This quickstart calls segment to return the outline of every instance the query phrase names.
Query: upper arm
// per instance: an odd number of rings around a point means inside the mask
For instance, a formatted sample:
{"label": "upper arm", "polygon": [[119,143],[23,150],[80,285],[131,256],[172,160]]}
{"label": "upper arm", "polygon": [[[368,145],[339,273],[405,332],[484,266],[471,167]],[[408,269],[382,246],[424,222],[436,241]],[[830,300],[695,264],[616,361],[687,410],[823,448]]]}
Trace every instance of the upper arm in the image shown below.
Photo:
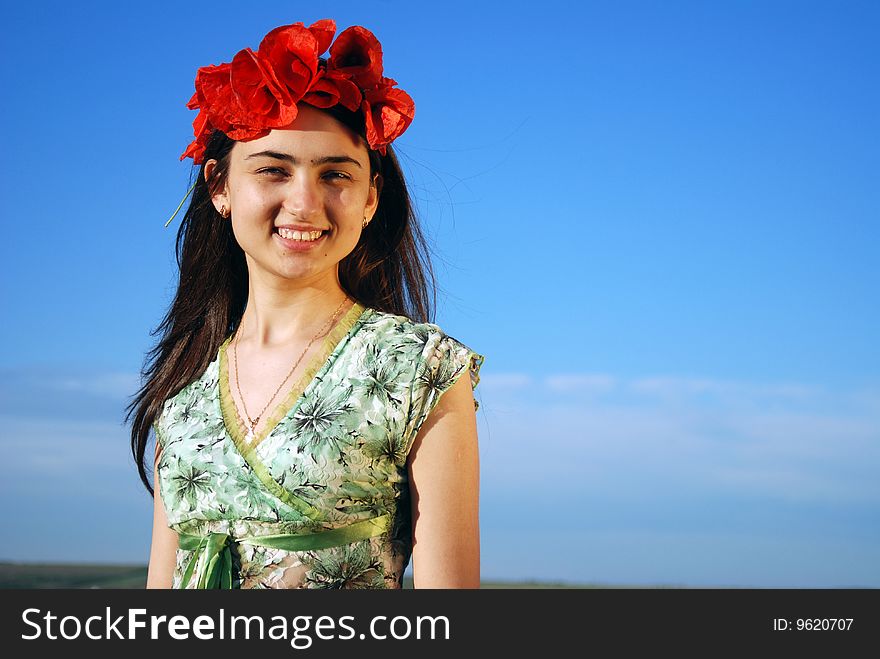
{"label": "upper arm", "polygon": [[480,578],[479,502],[479,461],[474,397],[470,378],[461,377],[443,394],[417,434],[408,457],[408,469],[412,501],[414,584],[416,588],[479,588]]}
{"label": "upper arm", "polygon": [[154,466],[154,504],[152,538],[146,588],[171,588],[176,562],[176,557],[178,546],[178,537],[176,532],[169,528],[164,505],[162,499],[158,474],[158,464],[161,453],[161,446],[157,443],[156,454]]}

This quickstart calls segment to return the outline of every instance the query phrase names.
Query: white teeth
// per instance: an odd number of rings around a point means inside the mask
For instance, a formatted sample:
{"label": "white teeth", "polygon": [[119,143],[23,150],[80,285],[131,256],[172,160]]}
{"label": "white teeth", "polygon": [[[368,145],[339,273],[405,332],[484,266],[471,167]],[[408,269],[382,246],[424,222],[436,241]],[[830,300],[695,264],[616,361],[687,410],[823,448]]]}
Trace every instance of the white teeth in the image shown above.
{"label": "white teeth", "polygon": [[284,238],[293,240],[310,242],[316,240],[321,237],[322,231],[304,232],[296,231],[283,228],[279,228],[278,231],[280,235]]}

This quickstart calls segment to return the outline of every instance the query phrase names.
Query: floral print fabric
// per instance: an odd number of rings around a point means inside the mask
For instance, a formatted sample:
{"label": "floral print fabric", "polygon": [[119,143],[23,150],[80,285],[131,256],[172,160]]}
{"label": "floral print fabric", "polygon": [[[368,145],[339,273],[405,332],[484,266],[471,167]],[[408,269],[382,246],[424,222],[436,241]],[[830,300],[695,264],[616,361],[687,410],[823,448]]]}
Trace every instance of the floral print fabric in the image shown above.
{"label": "floral print fabric", "polygon": [[[331,548],[294,552],[236,542],[232,561],[239,588],[400,588],[412,549],[407,458],[416,435],[444,392],[467,372],[475,389],[484,357],[430,323],[422,323],[355,304],[324,341],[325,361],[321,355],[267,423],[268,430],[248,444],[231,396],[225,354],[228,337],[202,375],[166,401],[154,425],[161,451],[158,464],[159,486],[170,528],[193,536],[223,531],[235,538],[260,535],[313,533],[390,513],[392,517],[391,529],[383,535]],[[192,552],[178,549],[173,588],[193,587],[181,581]]]}

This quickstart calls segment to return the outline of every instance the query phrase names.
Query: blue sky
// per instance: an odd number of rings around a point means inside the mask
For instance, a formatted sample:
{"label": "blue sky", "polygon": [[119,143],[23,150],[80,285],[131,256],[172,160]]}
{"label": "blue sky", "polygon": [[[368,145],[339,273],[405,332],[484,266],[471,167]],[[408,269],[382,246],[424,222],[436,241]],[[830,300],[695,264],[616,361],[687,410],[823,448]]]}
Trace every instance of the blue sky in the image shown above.
{"label": "blue sky", "polygon": [[606,3],[328,3],[259,5],[244,12],[240,3],[215,2],[210,12],[190,3],[46,3],[6,7],[0,57],[5,135],[0,182],[2,297],[7,314],[0,328],[0,443],[7,458],[0,464],[1,560],[147,561],[152,508],[131,464],[121,414],[174,287],[173,229],[162,227],[188,188],[190,165],[177,160],[191,139],[193,112],[185,108],[198,66],[221,63],[277,25],[333,17],[340,28],[364,24],[383,42],[386,72],[416,99],[416,120],[396,145],[435,251],[441,290],[437,324],[487,357],[477,393],[481,450],[483,577],[580,582],[777,586],[880,585],[880,364],[878,307],[880,218],[880,94],[878,86],[880,7],[874,2],[641,2]]}

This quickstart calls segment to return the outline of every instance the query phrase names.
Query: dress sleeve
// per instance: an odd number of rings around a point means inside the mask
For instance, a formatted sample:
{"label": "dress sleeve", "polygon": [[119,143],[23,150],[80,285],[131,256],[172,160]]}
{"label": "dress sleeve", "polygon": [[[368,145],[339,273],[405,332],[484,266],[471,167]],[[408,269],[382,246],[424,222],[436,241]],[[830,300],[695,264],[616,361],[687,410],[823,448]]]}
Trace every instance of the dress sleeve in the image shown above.
{"label": "dress sleeve", "polygon": [[164,440],[162,435],[159,429],[157,421],[152,424],[152,428],[156,439],[156,445],[164,451],[165,445]]}
{"label": "dress sleeve", "polygon": [[[415,370],[415,377],[410,388],[410,404],[407,416],[406,435],[406,452],[407,456],[422,425],[438,403],[442,395],[456,383],[466,372],[469,376],[472,388],[475,390],[480,379],[479,373],[485,358],[461,342],[439,330],[431,331]],[[474,400],[475,413],[479,406],[479,402]]]}

